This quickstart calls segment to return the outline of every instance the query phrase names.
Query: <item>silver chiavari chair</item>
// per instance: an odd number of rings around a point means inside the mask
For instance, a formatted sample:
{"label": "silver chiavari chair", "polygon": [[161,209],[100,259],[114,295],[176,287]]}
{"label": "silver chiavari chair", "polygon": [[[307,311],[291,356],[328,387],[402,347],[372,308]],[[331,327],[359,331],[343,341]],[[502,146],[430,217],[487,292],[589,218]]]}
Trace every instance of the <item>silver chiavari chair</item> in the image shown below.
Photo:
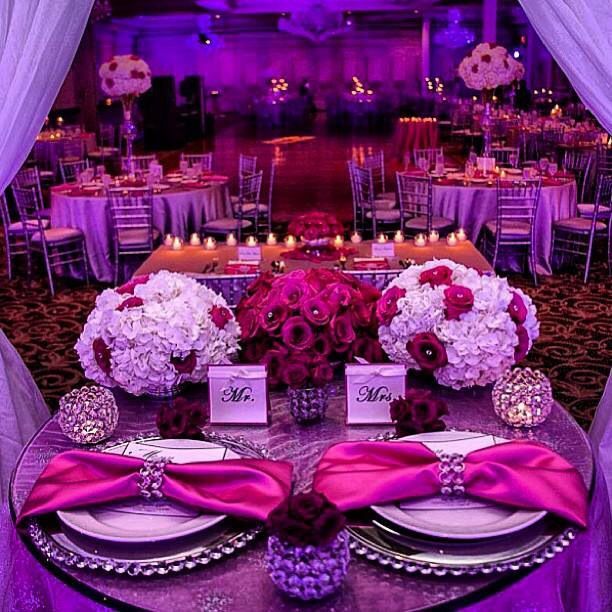
{"label": "silver chiavari chair", "polygon": [[[2,224],[8,280],[12,280],[13,276],[13,270],[12,266],[13,260],[21,256],[25,256],[28,264],[27,269],[31,270],[30,257],[30,252],[27,247],[27,243],[25,239],[23,224],[19,221],[12,222],[5,194],[0,194],[0,220]],[[37,225],[31,227],[31,231],[36,231]]]}
{"label": "silver chiavari chair", "polygon": [[190,167],[199,166],[202,172],[210,172],[212,169],[213,152],[208,153],[196,154],[191,154],[181,153],[180,160],[183,162],[187,162],[189,168]]}
{"label": "silver chiavari chair", "polygon": [[241,154],[239,156],[239,164],[238,173],[239,177],[254,174],[257,170],[257,157]]}
{"label": "silver chiavari chair", "polygon": [[88,282],[88,267],[85,237],[79,229],[64,227],[58,227],[48,228],[40,212],[36,188],[32,187],[23,188],[13,187],[13,192],[23,229],[23,233],[27,248],[30,253],[28,260],[28,275],[31,275],[31,253],[39,252],[43,257],[49,284],[51,295],[55,296],[55,291],[52,270],[71,264],[82,263],[86,282]]}
{"label": "silver chiavari chair", "polygon": [[561,126],[552,128],[543,128],[541,136],[542,146],[542,151],[545,155],[550,157],[555,161],[557,161],[558,153],[558,146],[563,143],[565,127],[562,124]]}
{"label": "silver chiavari chair", "polygon": [[20,188],[35,187],[40,208],[42,212],[43,216],[49,216],[49,211],[44,210],[44,204],[40,171],[37,166],[23,166],[14,177],[10,186]]}
{"label": "silver chiavari chair", "polygon": [[126,157],[122,157],[121,164],[122,172],[131,174],[138,172],[143,173],[148,171],[150,163],[158,161],[155,155],[139,155],[137,156],[132,156],[131,161],[131,168],[130,165],[130,160]]}
{"label": "silver chiavari chair", "polygon": [[510,166],[514,168],[518,167],[520,148],[518,147],[491,147],[491,155],[495,158],[497,166],[498,165]]}
{"label": "silver chiavari chair", "polygon": [[85,158],[85,141],[80,137],[72,137],[64,140],[62,146],[62,155],[60,161],[77,161]]}
{"label": "silver chiavari chair", "polygon": [[98,146],[95,150],[87,152],[87,157],[97,163],[104,164],[105,160],[109,159],[118,158],[121,152],[120,145],[117,135],[117,131],[114,125],[110,124],[100,124],[98,132]]}
{"label": "silver chiavari chair", "polygon": [[507,181],[497,180],[497,212],[496,219],[486,222],[484,228],[484,248],[485,254],[492,262],[492,267],[496,268],[501,251],[505,248],[524,248],[526,252],[535,285],[537,286],[537,276],[535,252],[536,243],[535,220],[540,197],[541,185],[541,179],[517,180],[508,185]]}
{"label": "silver chiavari chair", "polygon": [[433,187],[431,177],[415,176],[397,171],[396,176],[400,209],[403,227],[410,233],[429,233],[433,228],[441,233],[448,231],[455,225],[454,220],[433,215]]}
{"label": "silver chiavari chair", "polygon": [[395,206],[396,197],[395,193],[386,191],[385,165],[384,160],[384,150],[379,150],[381,151],[365,157],[363,164],[363,167],[371,169],[373,175],[375,195],[375,200],[390,200]]}
{"label": "silver chiavari chair", "polygon": [[563,171],[572,173],[575,177],[578,190],[578,209],[581,214],[588,214],[590,208],[592,215],[593,204],[585,204],[586,198],[586,194],[593,161],[593,152],[586,150],[572,149],[565,151],[562,162]]}
{"label": "silver chiavari chair", "polygon": [[445,155],[444,154],[443,147],[438,148],[421,148],[413,150],[413,155],[414,165],[421,168],[421,164],[427,164],[426,170],[428,170],[434,166],[435,166],[437,157]]}
{"label": "silver chiavari chair", "polygon": [[79,175],[86,170],[90,168],[90,164],[89,160],[66,161],[64,158],[59,161],[60,172],[63,183],[77,182]]}
{"label": "silver chiavari chair", "polygon": [[598,179],[595,201],[593,207],[593,211],[590,217],[581,216],[558,220],[553,223],[552,256],[559,255],[558,259],[561,267],[565,262],[566,256],[574,260],[578,258],[584,258],[585,268],[583,279],[584,284],[588,281],[595,240],[606,237],[606,230],[608,246],[607,253],[609,274],[612,272],[612,175],[601,174]]}
{"label": "silver chiavari chair", "polygon": [[139,190],[110,189],[107,193],[107,199],[110,213],[113,242],[114,262],[114,278],[115,284],[119,284],[120,261],[122,257],[128,257],[138,255],[149,255],[153,250],[160,233],[153,225],[152,207],[153,197],[152,190],[137,189]]}

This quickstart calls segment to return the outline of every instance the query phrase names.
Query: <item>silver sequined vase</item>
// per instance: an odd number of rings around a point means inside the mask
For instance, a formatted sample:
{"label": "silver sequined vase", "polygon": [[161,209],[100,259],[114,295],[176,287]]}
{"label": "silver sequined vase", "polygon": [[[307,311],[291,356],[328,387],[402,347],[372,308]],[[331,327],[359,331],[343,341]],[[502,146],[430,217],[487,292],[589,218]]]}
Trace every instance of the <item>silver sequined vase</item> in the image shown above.
{"label": "silver sequined vase", "polygon": [[327,385],[323,387],[297,388],[289,388],[287,392],[288,396],[290,413],[298,423],[309,423],[322,420],[325,416],[331,391],[331,387]]}
{"label": "silver sequined vase", "polygon": [[274,585],[291,597],[307,601],[321,599],[330,595],[340,587],[347,573],[350,559],[349,540],[347,532],[343,529],[330,544],[323,546],[297,546],[291,545],[274,536],[270,536],[268,540],[266,559],[267,570]]}
{"label": "silver sequined vase", "polygon": [[108,438],[113,432],[117,426],[119,413],[115,398],[110,390],[99,386],[86,386],[71,391],[60,399],[58,418],[61,430],[67,437],[80,444],[94,444]]}

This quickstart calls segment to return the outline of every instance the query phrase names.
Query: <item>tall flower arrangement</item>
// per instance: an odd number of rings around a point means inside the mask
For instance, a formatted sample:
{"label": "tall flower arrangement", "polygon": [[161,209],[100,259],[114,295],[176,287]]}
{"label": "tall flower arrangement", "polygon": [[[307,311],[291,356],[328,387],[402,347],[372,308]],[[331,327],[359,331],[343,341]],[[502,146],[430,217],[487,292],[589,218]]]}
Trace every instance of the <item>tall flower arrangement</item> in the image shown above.
{"label": "tall flower arrangement", "polygon": [[510,56],[507,49],[495,43],[480,43],[460,63],[458,72],[468,88],[479,90],[491,90],[501,86],[510,85],[513,81],[520,80],[524,74],[524,68],[522,64]]}
{"label": "tall flower arrangement", "polygon": [[107,387],[119,387],[133,394],[166,392],[182,382],[199,382],[205,379],[208,364],[226,364],[237,353],[240,329],[224,298],[185,275],[164,271],[153,275],[138,277],[120,287],[103,291],[96,301],[96,306],[89,316],[75,348],[87,377]]}
{"label": "tall flower arrangement", "polygon": [[323,387],[331,381],[334,373],[333,364],[339,361],[348,361],[357,355],[371,362],[379,362],[384,356],[377,338],[376,303],[381,294],[377,289],[346,274],[326,269],[312,269],[307,271],[299,270],[275,278],[271,275],[263,275],[249,286],[246,296],[238,304],[236,317],[242,331],[242,359],[252,363],[263,363],[267,365],[269,383],[274,387],[285,386],[296,388],[312,386]]}
{"label": "tall flower arrangement", "polygon": [[438,260],[411,267],[393,280],[383,294],[377,305],[377,316],[380,324],[379,336],[382,347],[392,361],[403,363],[412,368],[431,373],[440,384],[457,389],[494,382],[514,364],[522,360],[531,348],[539,333],[536,309],[531,299],[519,289],[511,288],[506,280],[494,275],[483,275],[476,270],[448,260]]}

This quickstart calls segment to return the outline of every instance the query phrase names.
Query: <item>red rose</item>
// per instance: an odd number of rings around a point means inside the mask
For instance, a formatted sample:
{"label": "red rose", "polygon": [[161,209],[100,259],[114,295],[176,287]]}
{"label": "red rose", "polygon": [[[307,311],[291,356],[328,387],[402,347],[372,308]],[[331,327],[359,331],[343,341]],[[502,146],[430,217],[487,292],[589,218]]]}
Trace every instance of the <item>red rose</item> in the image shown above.
{"label": "red rose", "polygon": [[385,356],[379,341],[377,339],[367,336],[363,336],[356,339],[352,346],[352,353],[353,357],[359,357],[364,359],[370,363],[379,363],[385,361]]}
{"label": "red rose", "polygon": [[451,269],[443,265],[442,265],[422,271],[419,277],[419,283],[424,284],[428,283],[433,287],[441,285],[450,285],[452,281],[452,273]]}
{"label": "red rose", "polygon": [[458,319],[463,314],[470,311],[472,309],[474,302],[474,297],[472,292],[469,288],[459,285],[452,285],[444,290],[444,294],[445,314],[447,319]]}
{"label": "red rose", "polygon": [[325,297],[329,302],[333,309],[336,309],[340,307],[347,307],[351,303],[353,295],[351,288],[340,282],[336,282],[328,287],[325,292]]}
{"label": "red rose", "polygon": [[334,372],[333,369],[327,360],[323,359],[319,359],[313,363],[311,374],[313,384],[317,387],[322,387],[332,381]]}
{"label": "red rose", "polygon": [[105,81],[108,88],[113,88],[114,86],[114,80],[109,78],[106,78]]}
{"label": "red rose", "polygon": [[446,404],[441,400],[434,398],[429,390],[409,389],[404,397],[400,397],[390,402],[390,413],[391,419],[395,424],[397,435],[402,436],[444,430],[446,426],[441,417],[449,413]]}
{"label": "red rose", "polygon": [[124,293],[133,294],[136,286],[147,283],[151,275],[146,275],[141,275],[133,277],[132,279],[119,287],[114,290],[118,293]]}
{"label": "red rose", "polygon": [[111,353],[110,349],[102,338],[98,337],[92,342],[92,347],[94,354],[94,358],[99,368],[109,377],[111,370]]}
{"label": "red rose", "polygon": [[189,401],[181,397],[179,397],[171,403],[164,403],[157,414],[156,421],[157,427],[162,438],[176,439],[176,438],[199,439],[202,437],[202,429],[207,420],[206,413],[202,404]]}
{"label": "red rose", "polygon": [[376,306],[376,313],[379,323],[389,326],[393,318],[398,312],[397,301],[401,298],[405,297],[406,291],[402,288],[395,286],[385,291]]}
{"label": "red rose", "polygon": [[472,72],[474,73],[478,73],[478,66],[479,65],[475,64],[473,65],[472,66]]}
{"label": "red rose", "polygon": [[116,310],[121,311],[131,308],[142,306],[145,302],[139,297],[135,296],[131,296],[123,301],[119,306],[117,306]]}
{"label": "red rose", "polygon": [[303,358],[301,360],[297,354],[294,358],[288,360],[284,363],[281,376],[282,376],[282,381],[287,385],[291,387],[301,387],[306,381],[308,379],[309,373],[308,367]]}
{"label": "red rose", "polygon": [[190,374],[195,368],[197,364],[196,352],[193,350],[188,353],[189,354],[185,357],[172,356],[170,361],[176,370],[179,374]]}
{"label": "red rose", "polygon": [[258,326],[257,311],[251,308],[246,309],[239,309],[236,318],[241,330],[241,340],[247,340],[252,338],[258,333]]}
{"label": "red rose", "polygon": [[254,338],[244,346],[242,353],[243,360],[249,363],[260,363],[265,356],[267,351],[270,349],[271,343],[267,337]]}
{"label": "red rose", "polygon": [[293,316],[288,319],[283,326],[281,336],[285,345],[291,349],[297,351],[302,351],[311,347],[314,339],[313,331],[307,322],[301,316]]}
{"label": "red rose", "polygon": [[528,333],[526,329],[523,325],[517,325],[516,331],[518,338],[518,343],[515,349],[515,363],[522,361],[528,353],[530,341]]}
{"label": "red rose", "polygon": [[289,310],[285,304],[279,301],[274,300],[270,300],[268,304],[262,309],[259,315],[259,323],[262,329],[268,333],[272,333],[280,329],[281,326],[287,318],[289,314]]}
{"label": "red rose", "polygon": [[284,365],[288,355],[287,351],[283,348],[275,348],[266,352],[261,361],[266,367],[268,380],[271,386],[276,387],[282,382],[282,373]]}
{"label": "red rose", "polygon": [[416,334],[412,340],[407,343],[407,350],[423,371],[430,373],[439,368],[445,366],[448,362],[446,351],[444,346],[434,334],[430,332]]}
{"label": "red rose", "polygon": [[349,345],[355,340],[356,336],[349,312],[344,314],[335,316],[331,323],[331,328],[335,339],[338,344],[345,344]]}
{"label": "red rose", "polygon": [[481,57],[481,60],[486,63],[490,63],[492,58],[491,59],[491,55],[487,54],[483,54]]}
{"label": "red rose", "polygon": [[110,71],[114,71],[116,70],[118,66],[117,62],[113,61],[109,64],[109,69]]}
{"label": "red rose", "polygon": [[508,312],[513,320],[517,325],[525,322],[528,312],[527,308],[525,304],[520,295],[516,292],[512,292],[512,299],[508,307]]}
{"label": "red rose", "polygon": [[309,321],[312,325],[319,326],[325,325],[329,322],[331,314],[330,309],[326,302],[321,297],[317,297],[311,298],[304,301],[301,306],[301,312],[305,319]]}
{"label": "red rose", "polygon": [[212,320],[215,326],[220,329],[224,329],[226,325],[232,318],[232,314],[227,308],[214,305],[211,310],[210,315]]}
{"label": "red rose", "polygon": [[328,357],[331,353],[333,348],[331,339],[328,332],[325,332],[316,334],[313,343],[312,347],[312,351],[318,355],[325,357]]}
{"label": "red rose", "polygon": [[355,328],[363,327],[367,327],[370,322],[372,314],[372,306],[361,300],[355,300],[350,308],[351,319]]}

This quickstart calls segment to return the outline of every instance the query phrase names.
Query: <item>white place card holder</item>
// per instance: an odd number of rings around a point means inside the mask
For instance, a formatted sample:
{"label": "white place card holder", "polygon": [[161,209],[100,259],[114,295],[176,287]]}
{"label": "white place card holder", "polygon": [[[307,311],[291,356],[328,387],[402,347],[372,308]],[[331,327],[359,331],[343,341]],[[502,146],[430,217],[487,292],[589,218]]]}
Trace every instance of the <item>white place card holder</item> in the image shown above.
{"label": "white place card holder", "polygon": [[383,258],[391,257],[391,258],[395,257],[395,244],[391,241],[383,243],[373,242],[371,246],[371,256],[374,257],[385,257]]}
{"label": "white place card holder", "polygon": [[208,366],[209,388],[210,424],[268,424],[269,420],[267,382],[267,373],[264,365],[222,365]]}
{"label": "white place card holder", "polygon": [[238,246],[238,259],[242,261],[261,261],[262,257],[262,251],[260,246]]}
{"label": "white place card holder", "polygon": [[345,378],[347,405],[346,424],[391,424],[389,403],[394,399],[405,394],[406,378],[406,366],[399,364],[346,364],[345,369]]}

